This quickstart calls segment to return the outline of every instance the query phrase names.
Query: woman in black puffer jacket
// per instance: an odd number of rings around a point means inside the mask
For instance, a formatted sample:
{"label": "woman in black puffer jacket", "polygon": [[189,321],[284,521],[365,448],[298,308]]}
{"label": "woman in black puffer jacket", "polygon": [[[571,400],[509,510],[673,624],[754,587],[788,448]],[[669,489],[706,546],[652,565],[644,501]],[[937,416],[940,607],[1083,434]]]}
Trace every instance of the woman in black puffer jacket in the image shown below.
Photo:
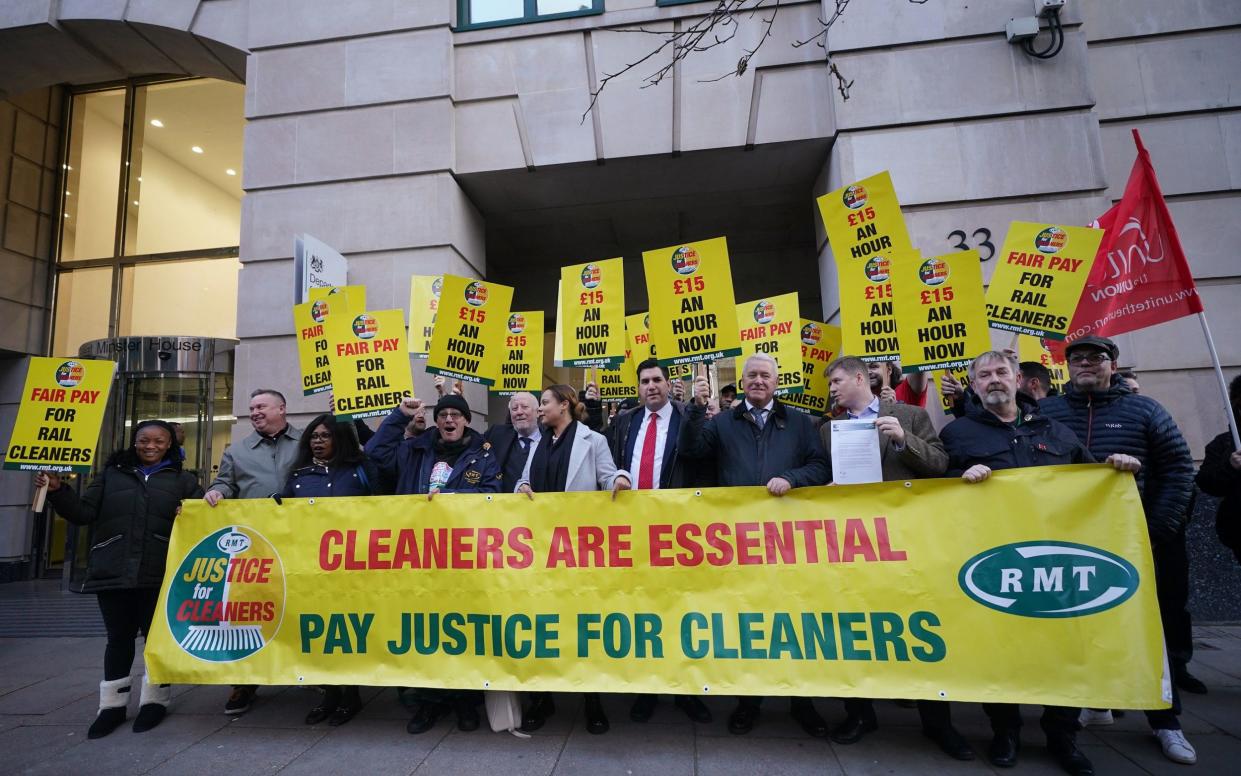
{"label": "woman in black puffer jacket", "polygon": [[[173,428],[162,420],[147,420],[136,425],[131,446],[113,454],[79,499],[74,489],[63,487],[58,474],[42,472],[35,477],[36,486],[48,485],[48,499],[60,515],[75,525],[91,525],[91,549],[83,592],[96,592],[107,633],[99,713],[87,734],[93,740],[109,734],[125,720],[131,682],[130,673],[135,653],[135,640],[140,631],[145,638],[149,631],[164,574],[169,538],[174,520],[184,499],[200,499],[204,493],[195,476],[183,470]],[[170,685],[151,685],[144,674],[139,713],[132,727],[136,733],[152,729],[163,719],[171,694]]]}

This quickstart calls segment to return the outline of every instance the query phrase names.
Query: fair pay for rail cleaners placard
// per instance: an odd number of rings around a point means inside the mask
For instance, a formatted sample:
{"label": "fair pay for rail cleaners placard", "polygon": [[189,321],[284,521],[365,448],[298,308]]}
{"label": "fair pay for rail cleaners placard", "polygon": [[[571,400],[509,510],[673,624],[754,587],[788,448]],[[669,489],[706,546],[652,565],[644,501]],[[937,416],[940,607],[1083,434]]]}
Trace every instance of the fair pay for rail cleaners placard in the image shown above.
{"label": "fair pay for rail cleaners placard", "polygon": [[340,286],[336,287],[316,287],[309,290],[310,300],[293,306],[293,314],[298,346],[299,363],[303,387],[303,395],[307,396],[331,390],[332,380],[329,359],[329,347],[326,322],[333,309],[343,315],[362,313],[366,308],[366,291],[364,286]]}
{"label": "fair pay for rail cleaners placard", "polygon": [[336,417],[342,421],[383,415],[398,405],[404,397],[413,395],[413,388],[403,311],[397,309],[365,312],[349,315],[332,315],[327,322]]}
{"label": "fair pay for rail cleaners placard", "polygon": [[1013,221],[1005,240],[986,297],[986,308],[991,327],[1056,340],[1065,338],[1104,233],[1101,229]]}
{"label": "fair pay for rail cleaners placard", "polygon": [[88,473],[91,469],[116,365],[115,361],[35,357],[30,362],[15,425],[3,465],[6,470],[44,471]]}
{"label": "fair pay for rail cleaners placard", "polygon": [[737,372],[741,374],[745,359],[760,352],[774,357],[778,366],[778,384],[776,395],[782,396],[803,391],[803,377],[801,353],[799,297],[796,291],[785,294],[737,304],[736,313],[743,354],[737,358]]}
{"label": "fair pay for rail cleaners placard", "polygon": [[650,334],[655,356],[663,366],[672,366],[736,356],[742,352],[736,321],[735,302],[726,239],[722,237],[643,252],[644,271],[650,307]]}
{"label": "fair pay for rail cleaners placard", "polygon": [[512,287],[489,282],[444,274],[439,307],[426,367],[428,373],[490,386],[495,383],[505,358],[504,345],[513,294]]}

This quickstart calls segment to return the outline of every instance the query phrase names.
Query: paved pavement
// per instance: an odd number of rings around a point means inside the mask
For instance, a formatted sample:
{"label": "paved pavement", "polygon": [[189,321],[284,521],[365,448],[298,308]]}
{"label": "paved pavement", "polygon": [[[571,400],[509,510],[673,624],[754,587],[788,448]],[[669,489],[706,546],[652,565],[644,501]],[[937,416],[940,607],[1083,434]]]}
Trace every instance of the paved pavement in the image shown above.
{"label": "paved pavement", "polygon": [[[855,746],[841,746],[806,737],[788,716],[784,700],[769,699],[756,730],[744,737],[728,735],[724,723],[731,705],[727,698],[710,699],[716,721],[702,726],[690,722],[665,699],[651,722],[638,725],[627,720],[628,697],[604,696],[613,730],[598,737],[585,732],[578,696],[558,696],[558,714],[528,741],[486,729],[464,734],[445,721],[427,734],[412,736],[403,731],[407,716],[392,690],[368,689],[366,707],[353,721],[339,728],[305,726],[301,721],[317,697],[309,688],[264,688],[251,712],[234,720],[220,713],[227,691],[224,687],[179,687],[168,719],[153,732],[138,735],[125,726],[103,739],[89,742],[84,735],[96,711],[103,647],[103,638],[0,638],[0,773],[73,775],[198,774],[245,776],[252,774],[346,774],[591,774],[659,774],[789,774],[984,773],[993,770],[981,762],[960,764],[943,756],[919,735],[916,712],[885,702],[878,705],[882,729]],[[1164,759],[1140,713],[1129,713],[1112,727],[1085,731],[1078,739],[1100,773],[1241,773],[1241,625],[1196,628],[1197,653],[1192,668],[1211,690],[1207,696],[1185,696],[1184,726],[1200,757],[1195,772]],[[1014,774],[1059,773],[1040,745],[1036,709],[1026,708],[1026,749]],[[979,749],[985,748],[989,729],[977,704],[957,704],[953,713],[959,729]],[[842,715],[838,702],[826,698],[817,704],[829,721]]]}

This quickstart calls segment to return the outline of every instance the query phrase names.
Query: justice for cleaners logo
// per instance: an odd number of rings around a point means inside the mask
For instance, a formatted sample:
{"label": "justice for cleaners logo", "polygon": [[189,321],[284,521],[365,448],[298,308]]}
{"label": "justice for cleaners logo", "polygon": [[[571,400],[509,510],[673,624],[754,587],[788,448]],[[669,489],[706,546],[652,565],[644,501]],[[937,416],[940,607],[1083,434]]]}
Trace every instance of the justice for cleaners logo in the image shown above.
{"label": "justice for cleaners logo", "polygon": [[1129,561],[1110,552],[1083,544],[1046,540],[1008,544],[984,551],[966,561],[959,572],[958,584],[972,600],[995,610],[1021,616],[1041,618],[1061,618],[1083,616],[1105,611],[1122,604],[1136,592],[1139,586],[1139,572]]}
{"label": "justice for cleaners logo", "polygon": [[181,648],[194,657],[211,662],[233,662],[254,654],[276,637],[283,617],[286,593],[285,576],[280,558],[274,547],[258,532],[246,526],[229,526],[206,536],[193,547],[179,565],[169,589],[166,614],[172,635]]}

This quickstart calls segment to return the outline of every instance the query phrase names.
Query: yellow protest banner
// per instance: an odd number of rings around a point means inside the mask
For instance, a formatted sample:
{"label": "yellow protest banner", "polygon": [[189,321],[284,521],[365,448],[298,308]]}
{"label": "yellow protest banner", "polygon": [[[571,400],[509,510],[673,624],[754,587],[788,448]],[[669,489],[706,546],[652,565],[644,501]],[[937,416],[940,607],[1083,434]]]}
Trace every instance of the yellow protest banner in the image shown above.
{"label": "yellow protest banner", "polygon": [[491,386],[495,383],[504,359],[503,346],[513,293],[512,287],[489,282],[444,274],[438,313],[444,316],[437,318],[426,368],[426,372]]}
{"label": "yellow protest banner", "polygon": [[311,395],[331,390],[332,380],[329,357],[329,344],[326,327],[330,307],[337,303],[325,298],[293,306],[294,323],[298,338],[297,340],[299,363],[303,386],[303,395]]}
{"label": "yellow protest banner", "polygon": [[649,313],[644,312],[626,316],[625,323],[628,348],[635,366],[654,356],[649,330]]}
{"label": "yellow protest banner", "polygon": [[339,420],[348,420],[383,415],[398,405],[404,397],[414,395],[406,340],[406,331],[403,311],[397,309],[357,313],[353,315],[329,315],[326,325],[330,346],[330,363],[333,377],[334,413]]}
{"label": "yellow protest banner", "polygon": [[778,384],[776,395],[783,397],[803,390],[800,330],[800,315],[798,294],[794,292],[738,304],[735,308],[743,353],[736,360],[737,372],[741,372],[745,358],[756,353],[765,353],[775,358],[778,366]]}
{"label": "yellow protest banner", "polygon": [[909,264],[916,266],[921,262],[921,255],[917,251],[870,256],[865,259],[838,259],[837,263],[843,354],[861,358],[866,361],[894,361],[899,358],[900,350],[893,300],[893,290],[890,279],[896,265]]}
{"label": "yellow protest banner", "polygon": [[839,262],[849,259],[864,260],[873,255],[882,255],[913,250],[896,194],[888,171],[880,173],[823,195],[816,200],[835,259]]}
{"label": "yellow protest banner", "polygon": [[510,312],[508,318],[504,343],[504,360],[501,365],[499,380],[488,389],[496,395],[508,396],[518,392],[532,392],[537,395],[542,391],[542,370],[545,335],[543,311]]}
{"label": "yellow protest banner", "polygon": [[842,331],[840,327],[806,319],[800,319],[800,336],[802,359],[802,392],[782,397],[782,402],[814,415],[826,415],[830,409],[830,401],[827,370],[828,365],[841,355]]}
{"label": "yellow protest banner", "polygon": [[1050,351],[1044,339],[1027,335],[1020,335],[1018,343],[1018,357],[1020,362],[1036,362],[1047,368],[1051,375],[1051,386],[1062,391],[1068,380],[1067,363],[1062,352],[1058,355]]}
{"label": "yellow protest banner", "polygon": [[[165,577],[145,655],[151,681],[197,684],[353,684],[517,690],[915,698],[1140,709],[1168,707],[1162,688],[1163,645],[1146,523],[1132,475],[1093,465],[999,470],[983,485],[947,479],[796,489],[778,500],[759,487],[605,493],[487,494],[353,498],[226,500],[215,508],[189,501],[174,526]],[[951,526],[926,517],[951,514]]]}
{"label": "yellow protest banner", "polygon": [[636,371],[636,363],[632,360],[627,358],[615,367],[602,369],[598,372],[600,401],[619,401],[630,398],[638,398],[638,383]]}
{"label": "yellow protest banner", "polygon": [[735,303],[726,239],[722,237],[644,252],[643,261],[650,308],[650,332],[654,351],[661,364],[669,366],[735,356],[741,353],[740,339],[735,324]]}
{"label": "yellow protest banner", "polygon": [[977,355],[991,349],[990,333],[985,309],[980,257],[976,250],[968,250],[925,259],[920,262],[908,261],[892,265],[893,310],[900,329],[900,362],[904,373],[932,371],[966,365]]}
{"label": "yellow protest banner", "polygon": [[563,340],[564,367],[614,366],[624,359],[626,349],[623,258],[605,260],[563,267],[561,271],[560,288],[565,289],[561,296],[558,314],[565,322],[560,328]]}
{"label": "yellow protest banner", "polygon": [[1105,231],[1093,228],[1013,221],[1002,246],[986,297],[986,305],[991,327],[1056,340],[1064,340]]}
{"label": "yellow protest banner", "polygon": [[963,387],[967,386],[969,382],[967,365],[946,370],[935,373],[935,379],[939,388],[940,404],[942,410],[945,415],[952,415],[953,404],[943,392],[943,378],[945,374],[949,374]]}
{"label": "yellow protest banner", "polygon": [[361,285],[351,285],[347,286],[335,286],[313,287],[308,290],[307,300],[312,302],[323,299],[330,300],[334,297],[343,295],[346,312],[354,314],[365,312],[367,303],[366,287]]}
{"label": "yellow protest banner", "polygon": [[101,360],[32,357],[29,363],[20,403],[3,464],[5,470],[90,473],[93,463],[116,365],[115,361]]}
{"label": "yellow protest banner", "polygon": [[423,358],[428,357],[433,332],[437,316],[438,306],[443,280],[442,276],[412,275],[411,280],[409,311],[409,325],[408,342],[411,353]]}

